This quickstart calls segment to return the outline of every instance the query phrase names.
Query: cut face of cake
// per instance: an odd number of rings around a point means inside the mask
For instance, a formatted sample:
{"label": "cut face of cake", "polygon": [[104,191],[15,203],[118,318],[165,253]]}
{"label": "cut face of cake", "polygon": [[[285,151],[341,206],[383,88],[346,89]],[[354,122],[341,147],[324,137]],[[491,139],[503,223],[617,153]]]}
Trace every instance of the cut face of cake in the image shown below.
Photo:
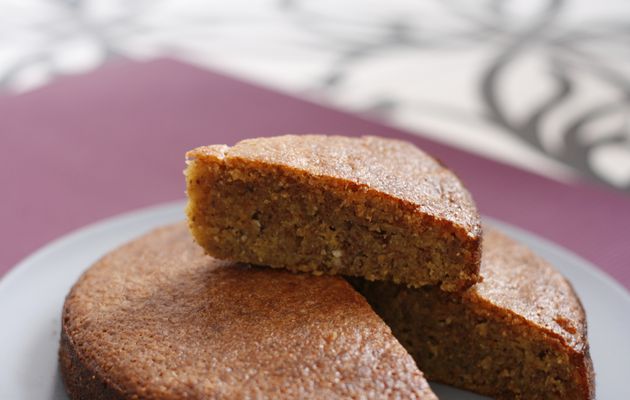
{"label": "cut face of cake", "polygon": [[370,282],[358,279],[352,281],[355,286],[368,300],[389,325],[394,333],[416,360],[429,379],[503,399],[594,399],[594,379],[587,338],[587,327],[583,309],[571,286],[554,268],[527,249],[497,231],[485,229],[481,270],[482,282],[459,294],[449,294],[434,288],[411,289],[385,282]]}
{"label": "cut face of cake", "polygon": [[479,216],[470,195],[456,176],[433,158],[406,142],[375,137],[352,138],[336,136],[305,135],[253,139],[240,142],[231,148],[222,145],[197,148],[188,153],[187,183],[189,224],[196,241],[213,257],[321,274],[341,274],[364,277],[369,280],[386,280],[414,287],[437,284],[445,291],[458,291],[478,281],[481,229]]}
{"label": "cut face of cake", "polygon": [[311,275],[233,264],[210,258],[194,242],[184,223],[157,230],[106,255],[84,274],[69,293],[64,306],[60,358],[62,375],[71,399],[115,399],[306,398],[395,398],[436,399],[413,360],[367,303],[343,278],[330,276],[316,277]]}

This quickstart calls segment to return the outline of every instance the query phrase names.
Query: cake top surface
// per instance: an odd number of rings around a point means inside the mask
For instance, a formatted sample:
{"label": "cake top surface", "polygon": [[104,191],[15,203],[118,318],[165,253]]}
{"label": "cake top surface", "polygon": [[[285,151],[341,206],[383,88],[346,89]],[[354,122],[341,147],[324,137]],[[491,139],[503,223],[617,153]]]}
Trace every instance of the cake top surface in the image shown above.
{"label": "cake top surface", "polygon": [[482,260],[480,274],[484,280],[468,290],[466,294],[474,301],[482,300],[509,311],[535,324],[560,337],[575,351],[580,352],[588,349],[586,336],[587,330],[585,315],[581,304],[570,283],[551,265],[524,246],[496,230],[485,227],[484,231]]}
{"label": "cake top surface", "polygon": [[84,363],[94,367],[95,373],[128,393],[141,393],[147,398],[265,397],[320,398],[347,397],[390,397],[431,399],[435,398],[414,362],[363,298],[341,278],[328,276],[320,277],[222,262],[204,255],[182,223],[157,230],[108,254],[83,275],[69,295],[64,306],[64,329]]}
{"label": "cake top surface", "polygon": [[322,176],[340,179],[378,191],[411,205],[415,209],[439,219],[450,221],[466,230],[469,235],[476,237],[481,234],[480,219],[471,196],[457,176],[439,162],[410,143],[403,141],[370,136],[356,138],[340,136],[310,135],[288,135],[244,140],[231,147],[220,145],[200,147],[189,152],[186,157],[192,158],[245,159],[285,167],[317,176]]}

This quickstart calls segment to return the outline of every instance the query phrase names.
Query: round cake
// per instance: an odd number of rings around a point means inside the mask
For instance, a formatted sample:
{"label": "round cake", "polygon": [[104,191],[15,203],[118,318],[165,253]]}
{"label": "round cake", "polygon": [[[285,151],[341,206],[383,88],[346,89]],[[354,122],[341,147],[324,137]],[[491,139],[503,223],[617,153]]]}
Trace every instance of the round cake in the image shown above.
{"label": "round cake", "polygon": [[83,275],[68,294],[63,311],[60,357],[60,365],[67,391],[71,399],[335,398],[401,398],[436,399],[412,359],[362,297],[340,277],[310,275],[222,262],[204,255],[203,250],[195,244],[184,223],[156,230],[106,255]]}

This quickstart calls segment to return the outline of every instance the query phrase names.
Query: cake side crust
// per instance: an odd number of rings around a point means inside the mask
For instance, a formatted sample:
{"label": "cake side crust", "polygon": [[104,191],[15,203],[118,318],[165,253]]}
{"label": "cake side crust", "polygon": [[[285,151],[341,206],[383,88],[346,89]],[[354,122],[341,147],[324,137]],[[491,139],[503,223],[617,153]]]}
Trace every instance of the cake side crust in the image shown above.
{"label": "cake side crust", "polygon": [[80,359],[66,332],[65,326],[62,326],[59,353],[59,365],[63,382],[67,393],[72,400],[127,400],[120,390],[113,386],[96,371],[92,369]]}

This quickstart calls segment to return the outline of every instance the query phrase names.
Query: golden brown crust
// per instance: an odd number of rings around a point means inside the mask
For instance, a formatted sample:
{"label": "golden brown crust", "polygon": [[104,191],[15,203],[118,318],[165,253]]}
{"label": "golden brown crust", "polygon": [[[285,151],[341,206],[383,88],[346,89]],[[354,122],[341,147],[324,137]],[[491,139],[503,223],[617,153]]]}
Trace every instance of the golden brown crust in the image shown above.
{"label": "golden brown crust", "polygon": [[70,292],[64,305],[60,361],[63,375],[71,398],[119,399],[234,398],[252,397],[273,398],[397,397],[435,399],[411,358],[392,336],[390,330],[373,312],[365,300],[339,277],[320,277],[232,264],[209,258],[194,244],[183,223],[157,230],[105,256],[84,274]]}
{"label": "golden brown crust", "polygon": [[[188,214],[191,230],[198,243],[212,256],[302,271],[360,276],[373,280],[388,280],[412,286],[437,285],[448,291],[460,291],[478,281],[481,229],[478,213],[470,195],[456,176],[434,159],[410,144],[402,141],[372,137],[355,138],[317,135],[286,136],[245,140],[230,148],[223,145],[201,147],[188,152],[187,189],[189,197]],[[299,242],[287,248],[296,236]]]}

